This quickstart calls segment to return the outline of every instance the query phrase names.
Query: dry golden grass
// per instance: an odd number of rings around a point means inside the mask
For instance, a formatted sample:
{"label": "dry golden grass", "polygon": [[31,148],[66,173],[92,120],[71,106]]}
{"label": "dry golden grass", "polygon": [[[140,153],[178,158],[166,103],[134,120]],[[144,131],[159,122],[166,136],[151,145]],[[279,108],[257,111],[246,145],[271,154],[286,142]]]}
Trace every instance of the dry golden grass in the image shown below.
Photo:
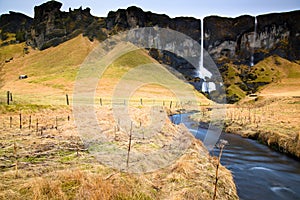
{"label": "dry golden grass", "polygon": [[[32,50],[26,55],[3,65],[2,75],[3,79],[0,98],[0,173],[0,199],[171,199],[203,199],[212,198],[214,185],[216,160],[209,156],[201,142],[195,140],[184,126],[172,124],[166,116],[163,128],[155,133],[155,137],[146,140],[140,137],[133,137],[132,144],[132,153],[139,153],[143,155],[150,155],[145,161],[147,169],[152,169],[147,173],[129,173],[141,167],[133,165],[134,161],[129,159],[128,169],[120,170],[118,165],[125,165],[121,160],[111,160],[116,163],[113,167],[103,161],[99,162],[83,143],[74,120],[72,109],[66,106],[65,94],[68,92],[71,104],[76,74],[81,64],[92,49],[98,45],[81,36],[79,36],[56,47],[52,47],[43,51]],[[104,73],[99,82],[95,92],[96,114],[102,133],[109,139],[109,143],[113,144],[121,150],[128,150],[129,134],[127,128],[120,128],[120,123],[124,121],[121,115],[120,120],[113,118],[111,103],[113,93],[116,85],[124,75],[137,66],[151,63],[159,64],[149,56],[145,50],[135,50],[115,60]],[[191,86],[171,75],[170,83],[181,88],[191,90],[198,102],[179,102],[178,98],[173,91],[163,85],[153,83],[143,84],[132,92],[129,101],[130,108],[129,115],[133,122],[134,134],[144,134],[144,127],[150,124],[149,114],[153,105],[158,106],[163,111],[174,112],[180,109],[194,109],[198,104],[207,105],[212,103],[193,90]],[[235,186],[230,172],[221,166],[218,199],[238,199]],[[158,150],[162,150],[175,138],[179,138],[177,148],[183,143],[182,138],[191,140],[191,145],[179,153],[164,162],[164,155],[151,156]],[[5,106],[7,89],[13,93],[13,100],[9,106]],[[27,74],[30,78],[22,80],[18,80],[18,74]],[[22,116],[22,130],[19,123],[19,112]],[[161,162],[159,164],[149,161],[151,158]],[[139,80],[128,80],[137,84]],[[159,74],[161,78],[165,78],[164,74]],[[102,107],[98,100],[102,98]],[[19,171],[16,176],[16,165]],[[114,57],[114,52],[108,56]],[[109,159],[111,154],[107,153]]]}
{"label": "dry golden grass", "polygon": [[[29,53],[22,56],[16,57],[10,62],[3,65],[1,73],[2,85],[0,92],[11,91],[19,102],[20,103],[42,104],[47,105],[56,104],[63,104],[64,100],[64,95],[67,93],[71,93],[78,68],[88,54],[97,44],[96,42],[91,42],[86,38],[81,35],[56,47],[52,47],[43,51],[30,49]],[[20,80],[17,78],[22,74],[28,74],[28,79]]]}
{"label": "dry golden grass", "polygon": [[[2,79],[0,83],[4,85],[0,88],[0,103],[6,101],[5,96],[7,90],[13,93],[15,104],[22,104],[59,105],[65,105],[65,94],[69,94],[71,104],[74,90],[74,86],[80,67],[90,64],[88,58],[93,49],[100,47],[98,42],[91,42],[85,37],[80,35],[56,47],[52,47],[42,51],[30,49],[29,53],[23,56],[16,57],[10,62],[4,64],[0,73]],[[95,93],[96,102],[98,103],[100,97],[109,101],[114,94],[116,85],[119,83],[123,76],[140,66],[147,64],[154,64],[159,66],[158,62],[149,56],[146,50],[138,49],[132,45],[125,44],[120,44],[106,56],[106,61],[109,65],[102,75],[99,79]],[[168,86],[149,83],[134,91],[137,100],[144,98],[153,100],[157,99],[163,101],[164,99],[169,101],[174,100],[172,92]],[[168,76],[172,84],[178,84],[177,88],[181,88],[193,91],[192,86],[175,77]],[[146,79],[153,76],[153,71],[149,70],[144,72],[141,70],[137,77]],[[206,103],[210,103],[203,95],[195,91],[196,98]],[[159,71],[157,74],[161,74],[161,79],[166,79],[166,75],[171,73]],[[18,80],[19,74],[27,74],[29,78],[22,80]],[[128,49],[133,50],[123,55],[121,54]],[[138,84],[140,80],[133,80],[132,84]],[[164,69],[161,65],[158,69]],[[171,95],[171,98],[167,98]]]}
{"label": "dry golden grass", "polygon": [[[138,174],[122,172],[100,163],[90,154],[86,151],[78,135],[70,109],[60,107],[56,109],[43,108],[39,110],[23,113],[23,128],[19,130],[19,115],[14,112],[0,115],[0,126],[1,134],[0,139],[1,149],[0,153],[1,169],[0,199],[119,199],[211,199],[213,194],[215,170],[217,162],[215,158],[211,158],[201,142],[193,139],[190,147],[169,165],[163,168],[147,173]],[[221,166],[218,194],[218,199],[238,199],[235,186],[230,172]],[[100,126],[106,134],[114,136],[115,131],[113,124],[117,124],[114,120],[109,106],[97,107],[97,114]],[[186,130],[180,125],[173,125],[167,120],[166,126],[158,136],[166,141],[173,135],[179,134],[178,130]],[[133,108],[133,119],[138,122],[148,109],[147,105],[139,108]],[[144,146],[133,145],[133,151],[151,151],[156,150],[157,146],[149,146],[146,142]],[[121,129],[119,133],[120,139],[115,142],[119,145],[128,144],[127,134],[123,134]],[[18,175],[16,178],[14,165],[16,158],[18,162]],[[15,142],[18,150],[14,157],[13,146]],[[12,128],[9,127],[9,116],[13,117]],[[30,115],[32,119],[32,126],[30,131],[28,125]],[[39,119],[39,129],[36,133],[36,119]],[[143,124],[147,123],[147,117],[143,118]],[[136,138],[134,144],[138,143]]]}
{"label": "dry golden grass", "polygon": [[[225,125],[225,132],[227,132],[241,135],[245,137],[256,139],[277,150],[300,158],[300,142],[299,137],[300,129],[299,125],[300,117],[300,99],[295,97],[283,97],[261,96],[257,98],[248,98],[235,105],[227,105],[226,112]],[[220,121],[220,119],[211,119],[210,114],[207,110],[203,110],[203,112],[193,116],[194,119],[205,123],[216,122]]]}
{"label": "dry golden grass", "polygon": [[231,132],[231,127],[235,127],[238,126],[243,128],[237,133],[247,137],[251,137],[259,140],[275,149],[295,156],[299,158],[300,157],[299,140],[300,127],[299,126],[300,116],[299,112],[300,108],[300,103],[298,98],[288,97],[259,97],[260,100],[255,101],[253,100],[248,103],[243,103],[243,107],[239,106],[229,108],[227,112],[228,122],[228,126],[227,130]]}

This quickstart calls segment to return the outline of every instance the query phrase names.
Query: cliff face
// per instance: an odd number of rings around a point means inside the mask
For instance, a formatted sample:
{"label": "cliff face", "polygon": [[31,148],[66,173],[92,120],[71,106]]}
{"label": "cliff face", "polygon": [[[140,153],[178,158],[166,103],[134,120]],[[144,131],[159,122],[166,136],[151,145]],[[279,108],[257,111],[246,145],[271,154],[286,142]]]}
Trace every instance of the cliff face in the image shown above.
{"label": "cliff face", "polygon": [[249,59],[251,52],[250,40],[253,34],[254,28],[254,17],[248,16],[243,16],[236,18],[227,18],[212,16],[204,18],[204,47],[213,58],[216,62],[217,61],[222,58],[227,58],[231,60],[241,60]]}
{"label": "cliff face", "polygon": [[[40,49],[40,50],[57,45],[74,37],[81,33],[86,36],[91,40],[95,39],[102,41],[114,34],[134,28],[143,27],[157,27],[175,30],[190,37],[200,45],[201,39],[201,20],[189,17],[185,17],[171,18],[163,14],[157,14],[149,12],[145,12],[141,9],[133,6],[126,9],[121,9],[109,12],[107,17],[103,18],[92,16],[89,8],[84,9],[80,8],[64,12],[60,11],[62,4],[55,1],[50,1],[34,8],[35,13],[34,20],[22,14],[12,12],[7,15],[2,15],[0,19],[1,39],[8,32],[19,33],[19,41],[26,40],[27,45]],[[246,15],[235,18],[229,18],[213,16],[204,18],[204,48],[209,54],[217,65],[224,78],[222,79],[227,79],[228,70],[231,68],[225,65],[230,64],[241,74],[235,75],[242,77],[241,90],[246,93],[256,92],[257,88],[250,87],[244,80],[248,72],[240,67],[251,66],[271,55],[278,55],[291,61],[300,59],[300,11],[292,11],[294,12],[268,14],[255,17]],[[149,50],[149,54],[160,62],[169,65],[180,72],[200,90],[203,80],[199,80],[195,67],[198,67],[200,59],[200,49],[195,48],[189,55],[194,55],[189,60],[183,59],[186,55],[182,54],[187,48],[189,44],[171,39],[167,37],[157,40]],[[204,67],[208,64],[204,61]],[[229,88],[230,84],[224,85]]]}
{"label": "cliff face", "polygon": [[[10,11],[9,14],[4,14],[0,16],[0,27],[1,31],[0,38],[2,40],[6,40],[8,36],[7,37],[7,33],[15,33],[16,35],[16,41],[10,43],[13,43],[17,41],[20,42],[24,42],[25,40],[26,32],[31,26],[32,22],[32,18],[29,17],[23,14]],[[6,45],[10,44],[7,42],[3,44]]]}
{"label": "cliff face", "polygon": [[[89,8],[84,9],[80,8],[64,12],[60,11],[62,3],[54,1],[50,1],[34,8],[35,13],[33,21],[31,18],[19,13],[13,13],[2,15],[0,19],[0,27],[3,32],[8,32],[27,31],[26,39],[28,45],[42,49],[57,45],[82,33],[91,39],[95,38],[103,40],[110,35],[123,31],[139,27],[151,27],[155,26],[163,28],[168,28],[182,33],[190,37],[200,43],[201,39],[200,20],[195,18],[185,17],[171,18],[163,14],[157,14],[149,12],[145,12],[141,9],[133,6],[126,9],[121,9],[109,12],[107,18],[102,18],[91,16]],[[204,47],[216,62],[221,65],[226,62],[251,65],[251,56],[254,52],[254,63],[270,55],[277,54],[290,60],[300,59],[299,46],[300,42],[300,11],[286,13],[279,13],[257,16],[257,23],[255,26],[255,17],[251,16],[243,16],[235,18],[228,18],[213,16],[204,18]],[[174,64],[182,65],[182,62],[173,62]]]}
{"label": "cliff face", "polygon": [[[76,36],[81,33],[91,38],[97,37],[96,31],[102,35],[102,25],[103,19],[95,17],[90,14],[90,9],[88,8],[82,10],[82,8],[71,10],[68,12],[64,12],[60,11],[62,3],[54,1],[50,1],[34,8],[35,13],[32,26],[28,34],[27,40],[27,44],[31,46],[36,47],[39,49],[43,49],[47,48],[51,46],[55,46]],[[96,30],[92,32],[91,27]]]}
{"label": "cliff face", "polygon": [[[111,11],[106,19],[106,27],[110,34],[115,34],[121,31],[125,31],[133,28],[148,27],[157,27],[169,29],[182,33],[190,37],[197,42],[200,43],[201,37],[200,21],[201,20],[189,17],[185,17],[171,18],[166,15],[157,14],[149,12],[145,12],[141,9],[134,6],[126,9],[120,9],[115,12]],[[149,54],[154,58],[160,62],[167,65],[171,66],[183,74],[187,77],[195,75],[195,67],[190,63],[186,60],[180,56],[189,57],[194,63],[199,64],[199,57],[200,49],[198,48],[190,48],[190,44],[170,39],[172,33],[169,34],[170,38],[162,36],[155,38],[153,45],[156,48],[149,48]],[[188,47],[192,50],[183,54],[182,49],[187,49]],[[197,55],[197,56],[191,58],[190,54]],[[155,37],[155,32],[151,36]],[[181,48],[174,48],[179,47]]]}
{"label": "cliff face", "polygon": [[255,43],[255,47],[257,50],[262,49],[267,49],[269,54],[277,54],[282,57],[286,58],[290,60],[296,60],[300,59],[300,11],[293,11],[295,12],[282,13],[262,15],[257,17],[257,37]]}
{"label": "cliff face", "polygon": [[0,26],[2,31],[5,32],[16,33],[19,31],[24,31],[29,29],[32,23],[32,18],[29,17],[21,13],[14,12],[10,11],[9,14],[4,14],[0,16]]}
{"label": "cliff face", "polygon": [[115,12],[111,11],[108,15],[106,19],[106,27],[107,29],[115,32],[128,30],[132,28],[145,27],[150,27],[157,26],[161,28],[168,28],[185,34],[197,41],[200,41],[200,20],[190,17],[185,17],[171,18],[166,15],[162,14],[157,14],[150,12],[145,12],[141,9],[137,7],[133,6],[126,9],[120,9]]}
{"label": "cliff face", "polygon": [[205,48],[217,63],[222,64],[225,62],[231,61],[237,64],[242,64],[251,65],[251,56],[254,52],[254,64],[270,55],[276,54],[287,59],[292,60],[300,59],[299,49],[300,33],[299,26],[300,28],[300,11],[293,11],[295,12],[284,13],[280,13],[257,16],[255,26],[255,17],[247,16],[243,16],[235,18],[208,17],[204,19],[205,35]]}

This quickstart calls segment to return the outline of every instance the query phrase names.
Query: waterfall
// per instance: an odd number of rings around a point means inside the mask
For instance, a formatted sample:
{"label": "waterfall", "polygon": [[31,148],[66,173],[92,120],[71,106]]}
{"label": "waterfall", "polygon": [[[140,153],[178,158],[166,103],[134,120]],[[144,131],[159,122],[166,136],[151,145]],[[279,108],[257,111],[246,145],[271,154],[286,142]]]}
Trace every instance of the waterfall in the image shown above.
{"label": "waterfall", "polygon": [[208,82],[204,79],[209,78],[211,78],[212,74],[211,72],[207,70],[204,66],[204,18],[201,18],[200,21],[200,35],[201,39],[200,48],[200,54],[199,65],[197,69],[196,76],[202,79],[204,81],[199,83],[201,83],[201,90],[204,92],[208,92],[208,93],[216,88],[215,84],[212,82]]}
{"label": "waterfall", "polygon": [[201,52],[200,65],[200,69],[203,68],[204,56],[204,51],[203,53],[204,45],[204,19],[203,17],[200,21],[201,37],[201,50],[200,54]]}
{"label": "waterfall", "polygon": [[201,41],[200,46],[200,52],[199,65],[197,69],[196,70],[196,77],[203,78],[204,78],[203,74],[203,70],[204,66],[203,67],[203,62],[204,58],[203,60],[204,55],[203,51],[204,47],[204,38],[203,34],[204,36],[203,25],[203,19],[204,18],[200,19],[200,37]]}
{"label": "waterfall", "polygon": [[257,18],[255,15],[254,27],[254,31],[252,45],[251,59],[250,63],[251,67],[254,66],[254,54],[255,46],[257,31]]}

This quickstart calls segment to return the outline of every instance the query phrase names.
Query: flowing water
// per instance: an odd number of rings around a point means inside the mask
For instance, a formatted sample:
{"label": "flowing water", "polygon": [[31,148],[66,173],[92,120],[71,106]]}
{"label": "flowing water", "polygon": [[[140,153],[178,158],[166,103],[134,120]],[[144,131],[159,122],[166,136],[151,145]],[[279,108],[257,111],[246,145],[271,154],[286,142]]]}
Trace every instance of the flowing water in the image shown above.
{"label": "flowing water", "polygon": [[[230,143],[224,148],[221,160],[222,165],[232,171],[240,199],[245,200],[300,200],[300,162],[281,153],[276,152],[254,140],[243,138],[237,135],[223,133],[219,139],[225,139]],[[189,117],[190,114],[183,114],[179,115],[175,115],[171,118],[174,123],[178,123],[182,122],[198,139],[203,140],[205,137],[207,130],[202,128],[198,128],[196,122],[192,121]],[[214,155],[218,155],[219,151],[216,148],[213,153]]]}
{"label": "flowing water", "polygon": [[257,18],[255,15],[254,28],[253,38],[252,45],[251,59],[250,63],[251,67],[254,66],[254,56],[255,46],[257,31]]}

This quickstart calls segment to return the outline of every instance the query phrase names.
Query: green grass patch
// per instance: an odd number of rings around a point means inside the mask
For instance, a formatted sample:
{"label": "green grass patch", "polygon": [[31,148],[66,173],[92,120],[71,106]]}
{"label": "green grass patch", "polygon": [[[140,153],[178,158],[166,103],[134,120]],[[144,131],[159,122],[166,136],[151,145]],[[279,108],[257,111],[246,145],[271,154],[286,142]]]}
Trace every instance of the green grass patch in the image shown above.
{"label": "green grass patch", "polygon": [[252,73],[257,76],[257,78],[251,82],[272,82],[278,80],[281,76],[282,75],[281,73],[276,66],[270,65],[269,62],[266,62],[262,61],[262,62],[254,66],[255,67],[251,69],[251,73]]}
{"label": "green grass patch", "polygon": [[239,87],[236,85],[230,85],[227,90],[228,96],[233,96],[231,95],[235,94],[239,97],[242,98],[246,96],[245,92]]}
{"label": "green grass patch", "polygon": [[19,43],[21,44],[14,44],[6,46],[1,47],[0,50],[0,61],[1,63],[4,62],[9,59],[21,56],[22,54],[23,56],[24,43]]}
{"label": "green grass patch", "polygon": [[153,60],[150,59],[150,57],[145,55],[143,51],[144,50],[135,50],[123,55],[117,59],[110,65],[108,67],[103,76],[105,78],[120,78],[127,72],[131,69],[140,65],[146,64],[149,63],[153,63]]}
{"label": "green grass patch", "polygon": [[58,155],[63,157],[64,156],[68,156],[74,153],[74,151],[64,150],[59,150],[58,153]]}
{"label": "green grass patch", "polygon": [[120,193],[122,194],[118,194],[114,197],[112,198],[115,200],[150,200],[154,199],[152,198],[148,195],[144,193],[140,192],[136,192],[131,195],[125,194]]}
{"label": "green grass patch", "polygon": [[10,105],[0,104],[0,113],[4,114],[15,113],[19,113],[20,111],[23,113],[34,113],[39,112],[43,110],[50,110],[54,111],[60,109],[67,108],[67,106],[62,106],[46,105],[28,104],[16,104]]}
{"label": "green grass patch", "polygon": [[68,163],[76,158],[72,153],[71,155],[67,155],[60,158],[59,161],[59,162],[64,163]]}
{"label": "green grass patch", "polygon": [[37,163],[42,162],[46,160],[46,157],[45,156],[41,157],[31,156],[27,156],[29,157],[22,157],[17,160],[21,162],[22,162]]}
{"label": "green grass patch", "polygon": [[80,181],[76,180],[69,180],[67,181],[63,181],[61,185],[62,190],[66,195],[68,198],[69,199],[74,199],[76,195],[76,191],[77,193],[79,186],[80,188]]}

